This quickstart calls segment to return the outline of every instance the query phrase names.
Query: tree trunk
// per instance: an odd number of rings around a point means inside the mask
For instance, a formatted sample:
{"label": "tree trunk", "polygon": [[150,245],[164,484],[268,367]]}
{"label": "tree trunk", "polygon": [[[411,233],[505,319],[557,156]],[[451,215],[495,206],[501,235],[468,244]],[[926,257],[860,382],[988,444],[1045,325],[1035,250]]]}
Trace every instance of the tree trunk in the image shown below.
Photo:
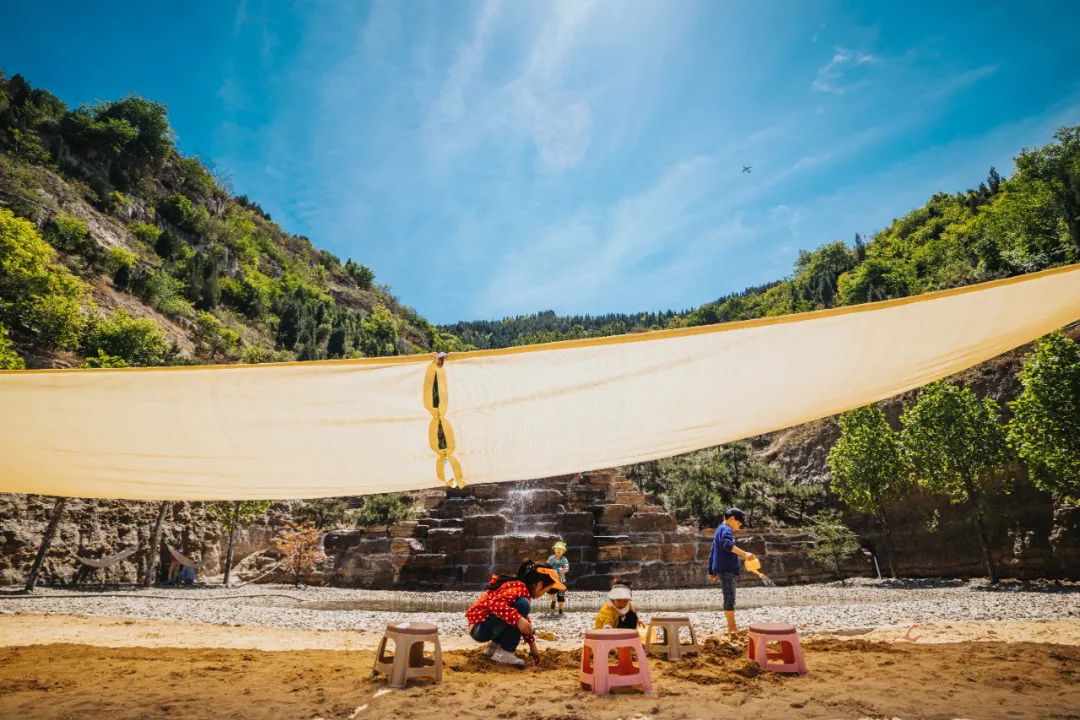
{"label": "tree trunk", "polygon": [[973,514],[973,520],[980,542],[989,577],[989,581],[993,584],[998,582],[997,570],[992,555],[988,534],[981,514]]}
{"label": "tree trunk", "polygon": [[889,573],[891,578],[896,579],[897,575],[895,570],[893,556],[893,545],[891,533],[891,529],[886,511],[882,509],[881,517],[884,533],[884,541],[887,564]]}
{"label": "tree trunk", "polygon": [[234,554],[235,538],[238,523],[239,501],[234,501],[232,520],[230,526],[230,531],[226,562],[223,584],[227,587],[230,583],[231,577],[231,572]]}
{"label": "tree trunk", "polygon": [[62,515],[66,503],[67,497],[59,497],[56,501],[47,528],[43,537],[25,585],[26,592],[32,592],[36,586],[44,559],[51,545]]}
{"label": "tree trunk", "polygon": [[146,572],[143,584],[147,589],[153,585],[158,565],[158,561],[160,554],[160,547],[163,521],[169,505],[169,501],[162,501],[154,524],[149,546],[146,564]]}

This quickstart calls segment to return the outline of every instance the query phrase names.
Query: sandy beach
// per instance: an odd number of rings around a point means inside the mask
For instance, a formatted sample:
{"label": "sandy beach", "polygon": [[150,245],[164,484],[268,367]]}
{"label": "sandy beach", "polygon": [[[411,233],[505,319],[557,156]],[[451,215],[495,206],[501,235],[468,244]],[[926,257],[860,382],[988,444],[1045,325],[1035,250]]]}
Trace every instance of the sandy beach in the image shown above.
{"label": "sandy beach", "polygon": [[[812,620],[799,625],[810,674],[802,677],[763,672],[745,658],[745,640],[709,639],[701,656],[674,663],[652,658],[653,695],[630,690],[598,698],[577,686],[581,626],[591,616],[585,612],[536,616],[542,631],[554,629],[553,640],[541,642],[542,662],[522,670],[493,666],[462,633],[456,613],[427,611],[343,610],[336,604],[424,603],[424,599],[359,591],[258,588],[256,592],[298,596],[325,609],[301,609],[285,597],[208,599],[241,592],[202,587],[176,601],[149,598],[162,590],[109,593],[144,597],[103,597],[87,609],[72,591],[48,590],[44,599],[21,599],[5,594],[0,609],[0,718],[386,718],[561,718],[565,720],[735,718],[1080,718],[1080,619],[1076,586],[1021,585],[989,592],[972,583],[937,583],[914,589],[911,583],[805,586],[744,593],[748,608],[739,615]],[[384,678],[371,678],[373,651],[388,616],[412,619],[455,618],[441,626],[446,669],[443,683],[390,691]],[[693,591],[680,591],[683,606],[709,600]],[[262,624],[239,623],[236,618],[262,609]],[[877,617],[907,618],[904,622],[868,626]],[[690,611],[696,625],[709,623],[707,611]],[[318,628],[315,624],[343,624],[344,612],[351,627]],[[955,616],[992,613],[994,617],[970,620]],[[146,617],[149,607],[171,618]],[[920,622],[937,613],[938,622]]]}

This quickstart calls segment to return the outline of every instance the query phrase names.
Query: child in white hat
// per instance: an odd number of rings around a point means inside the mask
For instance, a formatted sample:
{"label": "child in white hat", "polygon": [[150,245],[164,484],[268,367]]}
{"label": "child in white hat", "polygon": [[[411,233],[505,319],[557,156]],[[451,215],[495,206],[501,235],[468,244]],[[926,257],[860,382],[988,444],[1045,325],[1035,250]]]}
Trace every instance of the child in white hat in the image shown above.
{"label": "child in white hat", "polygon": [[632,604],[632,592],[628,582],[621,582],[616,578],[609,593],[609,599],[601,608],[597,614],[594,624],[594,629],[612,628],[617,629],[635,629],[644,628],[645,624],[638,616]]}

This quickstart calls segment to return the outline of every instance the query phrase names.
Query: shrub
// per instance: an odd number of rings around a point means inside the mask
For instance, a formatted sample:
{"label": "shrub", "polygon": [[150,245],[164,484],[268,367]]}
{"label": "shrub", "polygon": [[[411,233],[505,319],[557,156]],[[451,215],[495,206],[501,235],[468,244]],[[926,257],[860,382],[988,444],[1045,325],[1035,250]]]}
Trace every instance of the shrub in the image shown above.
{"label": "shrub", "polygon": [[349,259],[344,267],[346,272],[356,283],[359,288],[364,289],[370,289],[374,283],[375,275],[373,271],[364,265],[356,263]]}
{"label": "shrub", "polygon": [[265,275],[255,269],[246,269],[242,277],[238,278],[232,278],[226,277],[221,279],[221,292],[222,300],[228,305],[252,319],[260,319],[270,310],[274,295],[274,289],[272,281]]}
{"label": "shrub", "polygon": [[275,548],[283,557],[283,564],[297,586],[304,584],[326,560],[322,547],[321,535],[318,529],[308,524],[284,530],[275,541]]}
{"label": "shrub", "polygon": [[303,501],[293,508],[293,515],[301,524],[313,525],[317,530],[339,527],[348,521],[350,513],[348,504],[340,499],[330,498],[320,498],[316,499]]}
{"label": "shrub", "polygon": [[191,201],[186,196],[179,194],[173,194],[166,198],[158,208],[159,213],[163,218],[180,227],[186,226],[194,216],[194,207]]}
{"label": "shrub", "polygon": [[159,234],[156,241],[153,246],[155,252],[161,257],[165,259],[169,259],[179,254],[181,250],[185,248],[183,240],[170,231],[164,231]]}
{"label": "shrub", "polygon": [[[137,255],[126,248],[118,246],[112,246],[105,253],[101,264],[103,270],[115,279],[121,273],[125,273],[125,277],[130,277],[130,273],[135,267],[138,259]],[[128,282],[116,283],[122,286],[126,286]]]}
{"label": "shrub", "polygon": [[64,215],[57,215],[47,223],[44,232],[45,240],[56,249],[79,254],[89,258],[95,256],[97,248],[95,243],[91,240],[87,224],[75,217]]}
{"label": "shrub", "polygon": [[192,190],[198,195],[204,197],[211,195],[216,188],[216,183],[213,177],[203,164],[200,158],[196,157],[180,158],[177,164],[184,178],[184,187]]}
{"label": "shrub", "polygon": [[178,227],[191,232],[199,233],[206,229],[209,218],[209,214],[205,207],[193,204],[186,196],[179,194],[172,194],[159,207],[159,211],[164,218]]}
{"label": "shrub", "polygon": [[32,223],[14,216],[11,211],[0,207],[0,323],[19,330],[32,337],[38,344],[49,347],[73,347],[78,344],[87,322],[87,313],[93,306],[88,286],[65,269],[54,264],[55,250],[41,238]]}
{"label": "shrub", "polygon": [[290,352],[283,350],[276,351],[268,348],[257,346],[248,346],[243,349],[240,356],[240,362],[247,364],[259,364],[279,362],[290,362],[296,359]]}
{"label": "shrub", "polygon": [[154,247],[163,232],[155,225],[139,221],[129,224],[128,228],[139,240],[150,247]]}
{"label": "shrub", "polygon": [[18,370],[25,369],[25,364],[21,357],[15,352],[13,344],[7,337],[7,329],[0,325],[0,370]]}
{"label": "shrub", "polygon": [[84,369],[119,368],[123,368],[128,367],[128,364],[123,358],[114,356],[107,355],[103,350],[99,348],[96,356],[87,357],[80,367]]}
{"label": "shrub", "polygon": [[834,510],[825,510],[815,515],[812,532],[815,537],[814,545],[808,552],[810,559],[831,573],[837,574],[841,566],[859,550],[860,546],[858,539],[843,523],[839,512]]}
{"label": "shrub", "polygon": [[146,298],[152,306],[167,316],[192,318],[193,312],[190,304],[184,297],[185,287],[183,283],[170,275],[166,272],[158,270],[150,273],[146,283]]}
{"label": "shrub", "polygon": [[200,311],[196,313],[195,330],[195,335],[201,347],[210,358],[228,357],[236,352],[239,341],[238,333],[225,326],[216,316],[208,312]]}
{"label": "shrub", "polygon": [[354,521],[357,527],[366,527],[389,526],[396,522],[409,519],[412,514],[412,509],[405,501],[405,495],[401,493],[387,493],[389,494],[374,495],[367,497],[363,505],[354,515]]}
{"label": "shrub", "polygon": [[170,346],[161,327],[149,318],[132,318],[123,310],[116,310],[93,327],[90,333],[87,348],[92,356],[109,356],[123,359],[129,364],[137,366],[148,366],[161,365],[170,353]]}

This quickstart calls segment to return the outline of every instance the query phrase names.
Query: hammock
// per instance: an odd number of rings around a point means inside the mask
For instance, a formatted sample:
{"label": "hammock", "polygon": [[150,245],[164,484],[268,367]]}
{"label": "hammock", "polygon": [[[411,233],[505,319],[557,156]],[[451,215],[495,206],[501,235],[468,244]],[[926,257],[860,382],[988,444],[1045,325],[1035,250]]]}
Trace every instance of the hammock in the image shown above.
{"label": "hammock", "polygon": [[[441,365],[424,356],[238,366],[0,372],[0,492],[152,500],[300,499],[413,490],[448,483],[500,482],[571,474],[667,457],[793,426],[888,398],[971,367],[1080,319],[1080,265],[967,287],[884,302],[753,321],[450,355]],[[441,407],[432,405],[432,386],[438,383]],[[109,422],[86,422],[91,417],[109,417]]]}
{"label": "hammock", "polygon": [[129,548],[111,556],[101,558],[96,560],[80,556],[76,554],[75,558],[83,564],[95,568],[107,568],[135,554],[138,550],[138,546]]}
{"label": "hammock", "polygon": [[205,563],[205,561],[197,563],[173,548],[166,546],[173,559],[182,566],[194,569],[197,571],[201,571]]}

